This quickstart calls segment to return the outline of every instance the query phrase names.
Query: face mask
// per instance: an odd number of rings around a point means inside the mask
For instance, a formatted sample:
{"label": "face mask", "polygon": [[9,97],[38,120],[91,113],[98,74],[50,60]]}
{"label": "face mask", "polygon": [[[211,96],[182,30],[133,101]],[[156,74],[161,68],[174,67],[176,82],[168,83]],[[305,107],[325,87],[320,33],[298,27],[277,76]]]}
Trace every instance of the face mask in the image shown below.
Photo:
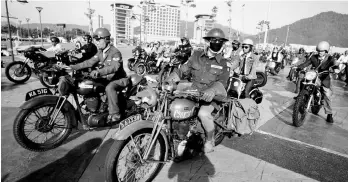
{"label": "face mask", "polygon": [[239,47],[237,46],[235,46],[233,45],[232,47],[235,52],[236,49],[237,51]]}
{"label": "face mask", "polygon": [[223,46],[224,42],[223,44],[223,41],[215,40],[211,40],[210,43],[210,49],[214,52],[219,52]]}

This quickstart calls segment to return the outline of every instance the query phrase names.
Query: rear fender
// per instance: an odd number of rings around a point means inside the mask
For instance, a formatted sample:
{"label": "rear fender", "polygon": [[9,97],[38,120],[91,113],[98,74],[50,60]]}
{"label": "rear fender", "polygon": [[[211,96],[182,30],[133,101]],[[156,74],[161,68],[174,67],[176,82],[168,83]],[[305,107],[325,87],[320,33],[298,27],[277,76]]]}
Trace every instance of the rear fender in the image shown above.
{"label": "rear fender", "polygon": [[[120,130],[113,136],[111,137],[115,140],[125,140],[130,137],[133,133],[142,129],[149,128],[153,129],[154,128],[154,124],[152,121],[146,120],[142,120],[130,124]],[[164,160],[166,161],[168,158],[168,152],[170,148],[167,137],[166,133],[162,130],[161,129],[160,135],[162,135],[164,139],[166,147],[165,151],[165,156]]]}
{"label": "rear fender", "polygon": [[[28,109],[39,106],[44,104],[51,103],[57,103],[59,96],[51,95],[41,95],[43,96],[38,96],[27,101],[22,104],[19,108],[24,109]],[[67,112],[71,117],[72,115],[72,123],[73,127],[77,127],[77,119],[75,109],[69,101],[66,101],[63,106],[62,108],[64,112]]]}

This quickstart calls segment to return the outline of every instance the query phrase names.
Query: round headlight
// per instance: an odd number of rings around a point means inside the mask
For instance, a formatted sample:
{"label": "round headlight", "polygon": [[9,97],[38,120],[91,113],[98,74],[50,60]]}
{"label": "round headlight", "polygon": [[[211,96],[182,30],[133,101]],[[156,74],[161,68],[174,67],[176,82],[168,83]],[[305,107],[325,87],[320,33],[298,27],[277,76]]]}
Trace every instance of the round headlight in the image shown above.
{"label": "round headlight", "polygon": [[312,80],[316,78],[317,74],[315,71],[308,71],[307,73],[306,71],[305,78],[305,79],[310,80]]}
{"label": "round headlight", "polygon": [[237,82],[235,82],[232,84],[236,87],[239,86],[239,82],[235,81]]}

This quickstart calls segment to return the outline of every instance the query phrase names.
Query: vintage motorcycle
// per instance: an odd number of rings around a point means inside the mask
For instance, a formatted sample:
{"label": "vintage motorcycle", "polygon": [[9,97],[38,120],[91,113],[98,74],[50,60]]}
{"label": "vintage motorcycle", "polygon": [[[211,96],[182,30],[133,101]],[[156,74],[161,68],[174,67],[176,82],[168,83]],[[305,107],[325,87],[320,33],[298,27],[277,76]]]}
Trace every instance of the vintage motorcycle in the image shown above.
{"label": "vintage motorcycle", "polygon": [[[180,53],[172,53],[170,56],[170,61],[167,63],[162,63],[163,65],[161,70],[158,76],[159,83],[163,83],[170,75],[174,70],[180,68],[181,61],[177,58],[177,55]],[[161,87],[161,86],[162,85],[158,86]]]}
{"label": "vintage motorcycle", "polygon": [[[65,68],[73,78],[75,87],[69,90],[69,94],[64,96],[58,95],[53,95],[51,91],[47,88],[42,88],[30,91],[26,95],[26,102],[19,106],[20,110],[15,119],[13,129],[15,139],[21,146],[29,150],[38,152],[45,151],[58,147],[68,138],[73,128],[80,130],[91,130],[111,126],[107,123],[108,109],[107,98],[105,94],[105,85],[91,78],[87,73],[80,71],[71,72]],[[130,96],[134,95],[141,90],[147,85],[147,79],[133,74],[130,78],[131,83],[119,96],[120,103],[123,107],[123,113],[124,119],[136,113],[141,113],[141,116],[146,115],[146,109],[139,107],[131,100],[127,100]],[[72,95],[72,101],[67,99]]]}
{"label": "vintage motorcycle", "polygon": [[[228,82],[228,86],[227,91],[228,96],[239,99],[241,99],[245,98],[245,86],[246,84],[241,80],[237,74],[234,74],[234,76],[229,78]],[[260,91],[258,86],[256,85],[254,85],[249,93],[251,99],[252,99],[258,104],[260,104],[262,101],[263,97],[263,93]]]}
{"label": "vintage motorcycle", "polygon": [[17,83],[17,84],[24,83],[28,80],[29,80],[33,72],[38,76],[40,76],[40,71],[44,68],[51,65],[55,64],[56,62],[55,58],[51,58],[47,57],[41,53],[39,52],[45,51],[47,50],[41,47],[30,47],[24,51],[24,57],[27,58],[23,61],[15,61],[8,64],[5,69],[5,74],[8,79],[12,82]]}
{"label": "vintage motorcycle", "polygon": [[318,73],[318,71],[316,70],[310,70],[305,73],[304,83],[303,81],[304,86],[300,93],[297,97],[294,105],[292,118],[294,126],[299,127],[303,125],[305,120],[305,118],[310,108],[313,114],[318,114],[323,104],[322,105],[323,96],[321,92],[322,87],[318,84],[319,78],[319,76],[325,74],[329,74],[329,71],[325,71]]}
{"label": "vintage motorcycle", "polygon": [[338,70],[337,68],[333,74],[333,78],[337,80],[340,79],[338,80],[346,81],[347,77],[346,79],[346,66],[348,66],[348,64],[346,63],[341,63],[339,64],[339,68]]}
{"label": "vintage motorcycle", "polygon": [[[195,91],[175,91],[175,87],[172,84],[162,85],[161,92],[156,106],[156,110],[151,120],[142,120],[139,116],[130,122],[121,122],[118,133],[114,137],[115,140],[108,153],[105,162],[105,169],[106,181],[110,182],[119,181],[152,181],[156,176],[164,164],[173,160],[176,162],[182,161],[185,155],[189,158],[199,155],[202,151],[206,137],[205,136],[205,131],[198,119],[197,114],[200,107],[204,102],[200,100],[202,93]],[[215,126],[215,145],[219,145],[223,140],[225,136],[232,137],[233,131],[228,129],[227,122],[231,112],[231,106],[234,99],[216,96],[214,99],[219,105],[219,109],[213,113]],[[141,98],[142,101],[147,99]]]}
{"label": "vintage motorcycle", "polygon": [[134,70],[137,74],[143,76],[141,75],[150,74],[155,74],[159,73],[160,70],[159,67],[156,66],[157,61],[156,58],[156,53],[151,53],[153,54],[147,55],[145,59],[141,59],[138,63],[134,65]]}
{"label": "vintage motorcycle", "polygon": [[60,69],[59,65],[63,64],[66,65],[71,65],[77,63],[78,63],[79,58],[75,57],[76,53],[75,50],[65,50],[55,54],[56,64],[55,64],[42,68],[41,73],[39,79],[42,84],[43,85],[48,88],[56,88],[59,81],[59,77],[64,75],[65,74],[66,74],[64,70]]}
{"label": "vintage motorcycle", "polygon": [[145,50],[140,47],[138,47],[132,50],[133,58],[128,59],[128,63],[127,64],[128,68],[130,71],[134,71],[134,67],[135,65],[143,60],[145,60],[147,56]]}

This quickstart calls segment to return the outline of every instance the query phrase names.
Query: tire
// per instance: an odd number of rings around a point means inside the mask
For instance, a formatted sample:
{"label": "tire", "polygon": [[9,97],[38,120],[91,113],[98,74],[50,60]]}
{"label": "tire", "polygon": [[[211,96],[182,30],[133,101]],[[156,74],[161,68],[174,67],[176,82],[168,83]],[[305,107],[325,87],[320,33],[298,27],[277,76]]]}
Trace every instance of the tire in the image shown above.
{"label": "tire", "polygon": [[137,63],[134,67],[134,69],[135,73],[141,76],[145,75],[147,72],[147,68],[145,64],[143,63]]}
{"label": "tire", "polygon": [[[30,79],[32,73],[31,69],[28,65],[23,62],[19,61],[14,61],[16,62],[12,62],[7,65],[5,69],[5,74],[6,76],[11,82],[19,84],[24,83],[29,80],[29,77]],[[24,68],[26,72],[24,73],[23,73],[25,77],[23,79],[17,80],[11,77],[10,72],[11,67],[16,66],[14,65],[19,65],[24,66]]]}
{"label": "tire", "polygon": [[222,141],[223,141],[225,137],[224,133],[223,133],[218,130],[217,129],[218,126],[215,126],[215,137],[214,135],[215,142],[215,146],[220,145]]}
{"label": "tire", "polygon": [[48,74],[46,77],[44,73],[42,73],[39,79],[42,85],[48,88],[56,88],[58,83],[59,82],[55,83],[57,81],[54,81],[54,83],[50,83],[48,79]]}
{"label": "tire", "polygon": [[267,81],[267,75],[263,72],[256,72],[257,78],[255,81],[257,82],[253,85],[256,87],[262,87],[266,85]]}
{"label": "tire", "polygon": [[[135,60],[133,59],[128,59],[128,63],[127,64],[128,68],[130,71],[134,71],[134,68],[133,64]],[[132,61],[131,62],[131,60],[132,60]]]}
{"label": "tire", "polygon": [[[105,173],[106,181],[109,182],[115,182],[119,180],[117,174],[114,173],[117,169],[117,165],[119,161],[120,154],[127,144],[131,142],[131,137],[129,137],[125,140],[115,140],[108,153],[106,157],[105,164]],[[163,161],[165,156],[165,152],[166,148],[163,136],[161,135],[162,134],[158,135],[158,140],[161,149],[160,150],[160,155],[159,160]],[[157,175],[164,165],[164,163],[155,163],[155,165],[157,165],[154,170],[146,181],[152,181]],[[145,134],[149,134],[151,137],[152,128],[147,128],[139,130],[132,134],[133,138],[135,138],[140,135]]]}
{"label": "tire", "polygon": [[[68,137],[70,134],[72,129],[71,124],[72,119],[70,115],[62,110],[61,111],[66,121],[66,125],[67,127],[64,133],[62,133],[59,139],[53,142],[46,144],[42,144],[36,143],[26,137],[24,132],[25,120],[32,112],[39,108],[46,106],[50,106],[54,108],[56,103],[46,103],[46,104],[28,109],[24,109],[20,110],[15,119],[13,127],[14,138],[18,143],[20,145],[24,148],[30,150],[30,151],[41,152],[53,149],[60,146]],[[37,124],[37,122],[34,123]]]}
{"label": "tire", "polygon": [[321,108],[321,106],[312,106],[311,108],[311,112],[316,115],[318,115],[319,112]]}
{"label": "tire", "polygon": [[171,68],[169,67],[164,67],[164,69],[163,67],[164,71],[161,71],[158,76],[159,78],[159,82],[162,86],[162,82],[168,78],[168,77],[171,73],[170,72]]}
{"label": "tire", "polygon": [[[292,120],[293,118],[293,125],[297,127],[298,127],[302,126],[305,120],[306,114],[307,116],[307,112],[305,109],[306,105],[307,107],[309,97],[310,97],[309,93],[305,90],[302,90],[299,95],[296,99],[294,106]],[[298,117],[301,112],[303,113],[301,116],[301,118]]]}

